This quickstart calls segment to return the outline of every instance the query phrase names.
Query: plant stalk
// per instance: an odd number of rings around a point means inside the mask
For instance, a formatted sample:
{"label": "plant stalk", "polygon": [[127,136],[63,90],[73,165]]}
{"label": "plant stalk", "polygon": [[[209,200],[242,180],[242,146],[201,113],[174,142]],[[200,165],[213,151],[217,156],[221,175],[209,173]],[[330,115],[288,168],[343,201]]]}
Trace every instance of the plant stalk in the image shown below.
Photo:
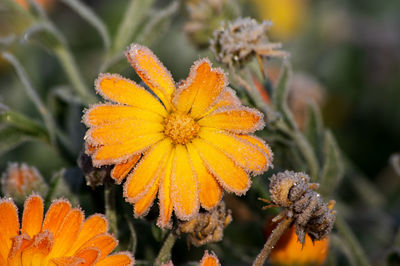
{"label": "plant stalk", "polygon": [[287,217],[282,220],[272,232],[261,251],[258,255],[253,263],[253,266],[260,266],[264,265],[265,262],[274,247],[282,235],[289,226],[292,223],[293,219],[292,217]]}
{"label": "plant stalk", "polygon": [[171,251],[176,241],[176,237],[172,231],[171,231],[166,239],[163,244],[156,259],[155,258],[154,264],[155,266],[159,266],[167,262],[171,259]]}
{"label": "plant stalk", "polygon": [[110,232],[116,236],[117,237],[118,236],[117,223],[116,209],[115,194],[115,187],[113,183],[112,182],[111,178],[106,178],[104,185],[105,210],[105,214],[108,220],[109,224]]}

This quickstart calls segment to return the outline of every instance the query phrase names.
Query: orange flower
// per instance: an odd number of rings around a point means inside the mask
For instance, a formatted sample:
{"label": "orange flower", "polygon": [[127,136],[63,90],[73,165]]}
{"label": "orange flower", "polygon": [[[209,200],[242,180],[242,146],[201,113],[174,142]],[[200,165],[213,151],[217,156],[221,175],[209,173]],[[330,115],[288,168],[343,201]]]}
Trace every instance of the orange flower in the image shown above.
{"label": "orange flower", "polygon": [[52,203],[43,221],[43,201],[40,196],[34,195],[28,198],[25,202],[21,228],[20,228],[17,209],[11,199],[0,199],[0,265],[98,265],[131,265],[134,261],[130,254],[126,252],[121,252],[108,256],[111,251],[117,246],[118,242],[113,236],[107,233],[107,221],[102,215],[96,214],[85,220],[83,212],[79,209],[75,208],[71,208],[71,204],[65,200],[58,200]]}
{"label": "orange flower", "polygon": [[312,241],[310,237],[306,234],[305,242],[303,246],[298,240],[295,230],[295,226],[293,226],[287,230],[280,239],[275,247],[272,251],[270,255],[269,260],[272,264],[277,265],[322,265],[325,261],[327,255],[329,242],[328,237],[318,241]]}
{"label": "orange flower", "polygon": [[145,89],[137,84],[118,75],[101,74],[96,82],[96,90],[106,99],[114,102],[92,106],[85,114],[83,120],[89,128],[85,137],[87,144],[87,153],[92,155],[93,165],[98,166],[116,164],[111,174],[118,184],[128,175],[127,181],[124,186],[124,195],[127,201],[135,204],[134,209],[135,216],[143,216],[148,212],[158,192],[160,212],[158,226],[169,227],[173,209],[180,220],[188,220],[198,213],[200,205],[209,210],[218,204],[222,195],[222,189],[241,195],[249,189],[250,184],[249,173],[258,174],[266,170],[271,162],[272,153],[269,148],[261,139],[249,134],[263,127],[263,115],[259,112],[241,105],[233,90],[227,87],[227,78],[221,69],[212,69],[209,60],[203,59],[195,62],[187,79],[176,85],[168,71],[148,48],[135,44],[127,50],[126,55],[134,69],[151,91]]}
{"label": "orange flower", "polygon": [[210,255],[208,252],[208,250],[206,250],[201,261],[199,266],[219,266],[221,265],[219,261],[217,256],[212,252]]}
{"label": "orange flower", "polygon": [[[39,5],[47,10],[51,10],[52,9],[55,2],[54,0],[33,0]],[[27,8],[29,7],[28,1],[26,0],[13,0],[16,2],[22,6],[22,7]]]}

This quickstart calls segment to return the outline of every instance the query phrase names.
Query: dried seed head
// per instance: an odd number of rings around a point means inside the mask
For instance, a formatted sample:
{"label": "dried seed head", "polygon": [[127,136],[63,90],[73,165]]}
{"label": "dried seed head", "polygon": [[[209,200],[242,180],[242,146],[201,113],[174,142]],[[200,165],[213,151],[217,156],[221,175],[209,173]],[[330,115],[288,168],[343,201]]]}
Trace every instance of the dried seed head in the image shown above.
{"label": "dried seed head", "polygon": [[219,27],[221,21],[233,19],[239,15],[239,10],[236,1],[229,0],[191,0],[185,2],[189,17],[184,26],[184,31],[191,42],[199,48],[207,48],[209,45],[209,41],[215,29]]}
{"label": "dried seed head", "polygon": [[277,49],[281,48],[281,43],[270,43],[266,33],[272,25],[272,21],[264,21],[261,23],[257,23],[256,19],[246,18],[239,18],[231,22],[222,22],[220,29],[214,31],[213,38],[211,41],[211,49],[213,52],[217,61],[230,67],[237,66],[241,67],[256,55],[270,57],[281,57],[289,55],[285,52]]}
{"label": "dried seed head", "polygon": [[24,163],[20,164],[16,163],[9,163],[6,172],[4,172],[1,178],[1,185],[3,194],[7,197],[11,197],[19,204],[24,202],[25,198],[34,192],[44,195],[47,193],[48,187],[43,178],[36,168],[28,165]]}
{"label": "dried seed head", "polygon": [[209,212],[204,213],[200,213],[197,217],[189,221],[185,222],[180,222],[177,230],[177,234],[187,233],[188,242],[196,246],[200,246],[209,243],[221,241],[223,237],[223,231],[226,226],[232,221],[231,211],[226,209],[225,204],[222,200],[221,203],[215,208]]}
{"label": "dried seed head", "polygon": [[329,233],[331,231],[335,221],[335,211],[332,210],[334,205],[332,201],[328,204],[324,202],[319,194],[311,189],[318,188],[318,185],[309,183],[310,179],[305,173],[297,173],[290,171],[285,171],[272,176],[270,179],[270,189],[271,199],[274,205],[286,208],[286,215],[292,217],[296,226],[296,232],[300,242],[304,244],[305,235],[308,234],[312,240],[319,240],[325,238]]}
{"label": "dried seed head", "polygon": [[78,165],[81,169],[85,177],[88,186],[91,186],[93,190],[96,186],[100,186],[104,184],[105,177],[110,176],[111,167],[107,166],[103,166],[99,168],[93,166],[92,160],[90,156],[83,152],[79,155],[78,160]]}

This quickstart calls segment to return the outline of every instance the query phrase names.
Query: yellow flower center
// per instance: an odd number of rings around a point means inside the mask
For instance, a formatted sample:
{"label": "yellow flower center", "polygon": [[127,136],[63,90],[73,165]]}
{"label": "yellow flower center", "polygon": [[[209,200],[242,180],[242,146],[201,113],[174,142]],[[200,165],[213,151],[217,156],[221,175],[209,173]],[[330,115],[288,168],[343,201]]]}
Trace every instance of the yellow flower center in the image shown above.
{"label": "yellow flower center", "polygon": [[176,113],[172,113],[164,120],[165,126],[164,130],[164,134],[172,139],[175,144],[185,144],[191,141],[195,137],[197,136],[200,127],[190,116],[183,114]]}

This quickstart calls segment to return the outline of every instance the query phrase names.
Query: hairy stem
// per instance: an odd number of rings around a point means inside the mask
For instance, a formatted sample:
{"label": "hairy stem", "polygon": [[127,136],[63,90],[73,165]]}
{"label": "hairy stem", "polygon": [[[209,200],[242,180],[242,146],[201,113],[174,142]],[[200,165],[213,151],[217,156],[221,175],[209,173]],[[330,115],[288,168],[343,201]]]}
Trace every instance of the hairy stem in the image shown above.
{"label": "hairy stem", "polygon": [[293,218],[289,217],[287,217],[281,221],[273,231],[269,237],[260,253],[258,255],[253,263],[253,266],[259,266],[264,265],[265,262],[275,245],[282,235],[292,222]]}
{"label": "hairy stem", "polygon": [[172,231],[171,231],[166,239],[163,244],[155,261],[154,260],[154,265],[158,266],[163,264],[164,263],[168,262],[171,258],[171,251],[176,241],[176,237]]}
{"label": "hairy stem", "polygon": [[106,178],[104,185],[105,210],[105,214],[108,220],[109,224],[110,232],[116,236],[117,237],[118,236],[117,223],[115,196],[115,187],[110,178]]}

